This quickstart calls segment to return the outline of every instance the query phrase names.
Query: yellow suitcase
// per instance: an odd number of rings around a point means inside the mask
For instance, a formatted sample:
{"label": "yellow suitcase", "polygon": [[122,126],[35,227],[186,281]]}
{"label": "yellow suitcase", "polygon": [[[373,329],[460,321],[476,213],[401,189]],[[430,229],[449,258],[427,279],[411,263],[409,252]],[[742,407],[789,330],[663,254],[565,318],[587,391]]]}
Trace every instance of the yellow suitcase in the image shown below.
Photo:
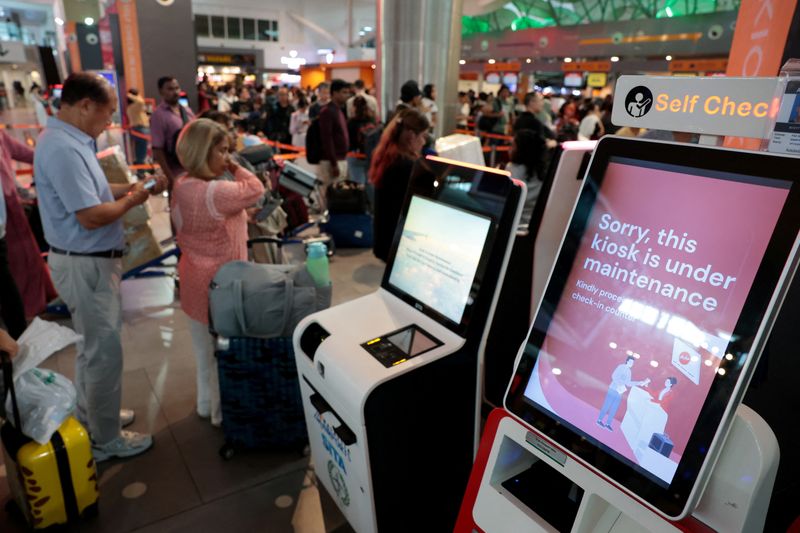
{"label": "yellow suitcase", "polygon": [[[7,421],[0,428],[7,477],[11,493],[30,526],[36,529],[77,521],[78,517],[91,515],[97,512],[98,493],[98,482],[95,462],[91,450],[91,443],[87,430],[73,417],[68,417],[46,445],[42,445],[26,437],[13,425]],[[6,379],[6,390],[12,394],[15,421],[19,420],[13,388]],[[11,375],[10,365],[6,366],[7,356],[3,354],[3,372],[6,377]]]}

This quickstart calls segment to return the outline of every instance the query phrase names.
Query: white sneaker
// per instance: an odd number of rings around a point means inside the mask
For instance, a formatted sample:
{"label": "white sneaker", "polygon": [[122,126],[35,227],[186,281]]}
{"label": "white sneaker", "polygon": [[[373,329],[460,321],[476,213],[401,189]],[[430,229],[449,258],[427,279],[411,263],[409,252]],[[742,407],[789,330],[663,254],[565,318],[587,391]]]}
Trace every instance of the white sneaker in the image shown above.
{"label": "white sneaker", "polygon": [[99,462],[114,458],[126,458],[141,454],[151,448],[153,444],[153,439],[151,435],[138,433],[129,431],[121,431],[120,436],[108,443],[102,446],[92,445],[92,451],[95,461]]}
{"label": "white sneaker", "polygon": [[120,409],[120,419],[121,427],[124,428],[130,425],[134,422],[135,418],[135,414],[134,410],[130,409]]}

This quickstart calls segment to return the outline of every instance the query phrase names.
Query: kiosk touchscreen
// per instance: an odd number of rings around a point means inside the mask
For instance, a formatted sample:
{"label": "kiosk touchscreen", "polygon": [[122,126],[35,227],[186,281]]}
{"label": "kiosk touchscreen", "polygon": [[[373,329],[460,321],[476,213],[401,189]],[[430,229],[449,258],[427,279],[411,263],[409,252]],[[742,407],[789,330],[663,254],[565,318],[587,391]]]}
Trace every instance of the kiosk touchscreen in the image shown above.
{"label": "kiosk touchscreen", "polygon": [[294,332],[295,354],[313,458],[318,478],[357,532],[426,530],[451,531],[471,468],[478,411],[478,348],[490,324],[525,195],[525,185],[510,179],[506,172],[430,156],[416,163],[379,291],[306,317]]}
{"label": "kiosk touchscreen", "polygon": [[708,479],[795,270],[800,222],[799,159],[706,147],[608,137],[599,142],[537,314],[517,360],[516,374],[506,394],[506,409],[532,429],[568,461],[573,460],[666,517],[677,520],[692,512]]}

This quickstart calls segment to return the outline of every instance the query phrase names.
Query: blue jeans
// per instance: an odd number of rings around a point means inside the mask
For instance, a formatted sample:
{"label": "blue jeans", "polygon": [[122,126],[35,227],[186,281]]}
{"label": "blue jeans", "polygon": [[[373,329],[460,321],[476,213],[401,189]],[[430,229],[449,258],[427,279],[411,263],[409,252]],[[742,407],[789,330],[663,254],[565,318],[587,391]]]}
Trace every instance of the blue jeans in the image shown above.
{"label": "blue jeans", "polygon": [[[144,164],[146,159],[149,141],[140,137],[131,134],[132,141],[133,139],[135,164]],[[150,136],[150,129],[143,126],[136,126],[131,128],[138,133]]]}
{"label": "blue jeans", "polygon": [[367,182],[368,163],[366,159],[360,159],[352,157],[347,157],[348,175],[349,179],[361,184],[366,184]]}
{"label": "blue jeans", "polygon": [[609,415],[605,424],[610,426],[616,414],[622,399],[622,395],[612,388],[609,388],[605,400],[598,416],[598,420],[600,423],[607,413]]}

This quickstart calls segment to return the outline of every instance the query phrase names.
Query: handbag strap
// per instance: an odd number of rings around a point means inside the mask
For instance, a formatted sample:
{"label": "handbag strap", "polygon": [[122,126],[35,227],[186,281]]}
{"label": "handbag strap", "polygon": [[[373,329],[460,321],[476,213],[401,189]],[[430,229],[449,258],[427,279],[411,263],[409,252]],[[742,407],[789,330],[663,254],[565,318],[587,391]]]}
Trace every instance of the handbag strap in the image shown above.
{"label": "handbag strap", "polygon": [[21,431],[21,418],[19,412],[13,381],[13,367],[10,356],[6,351],[0,351],[0,357],[2,360],[2,367],[4,382],[4,386],[6,393],[11,395],[14,424],[17,429]]}
{"label": "handbag strap", "polygon": [[242,283],[241,279],[232,279],[233,301],[233,311],[240,329],[246,336],[249,332],[247,325],[245,313],[243,307],[243,298]]}

